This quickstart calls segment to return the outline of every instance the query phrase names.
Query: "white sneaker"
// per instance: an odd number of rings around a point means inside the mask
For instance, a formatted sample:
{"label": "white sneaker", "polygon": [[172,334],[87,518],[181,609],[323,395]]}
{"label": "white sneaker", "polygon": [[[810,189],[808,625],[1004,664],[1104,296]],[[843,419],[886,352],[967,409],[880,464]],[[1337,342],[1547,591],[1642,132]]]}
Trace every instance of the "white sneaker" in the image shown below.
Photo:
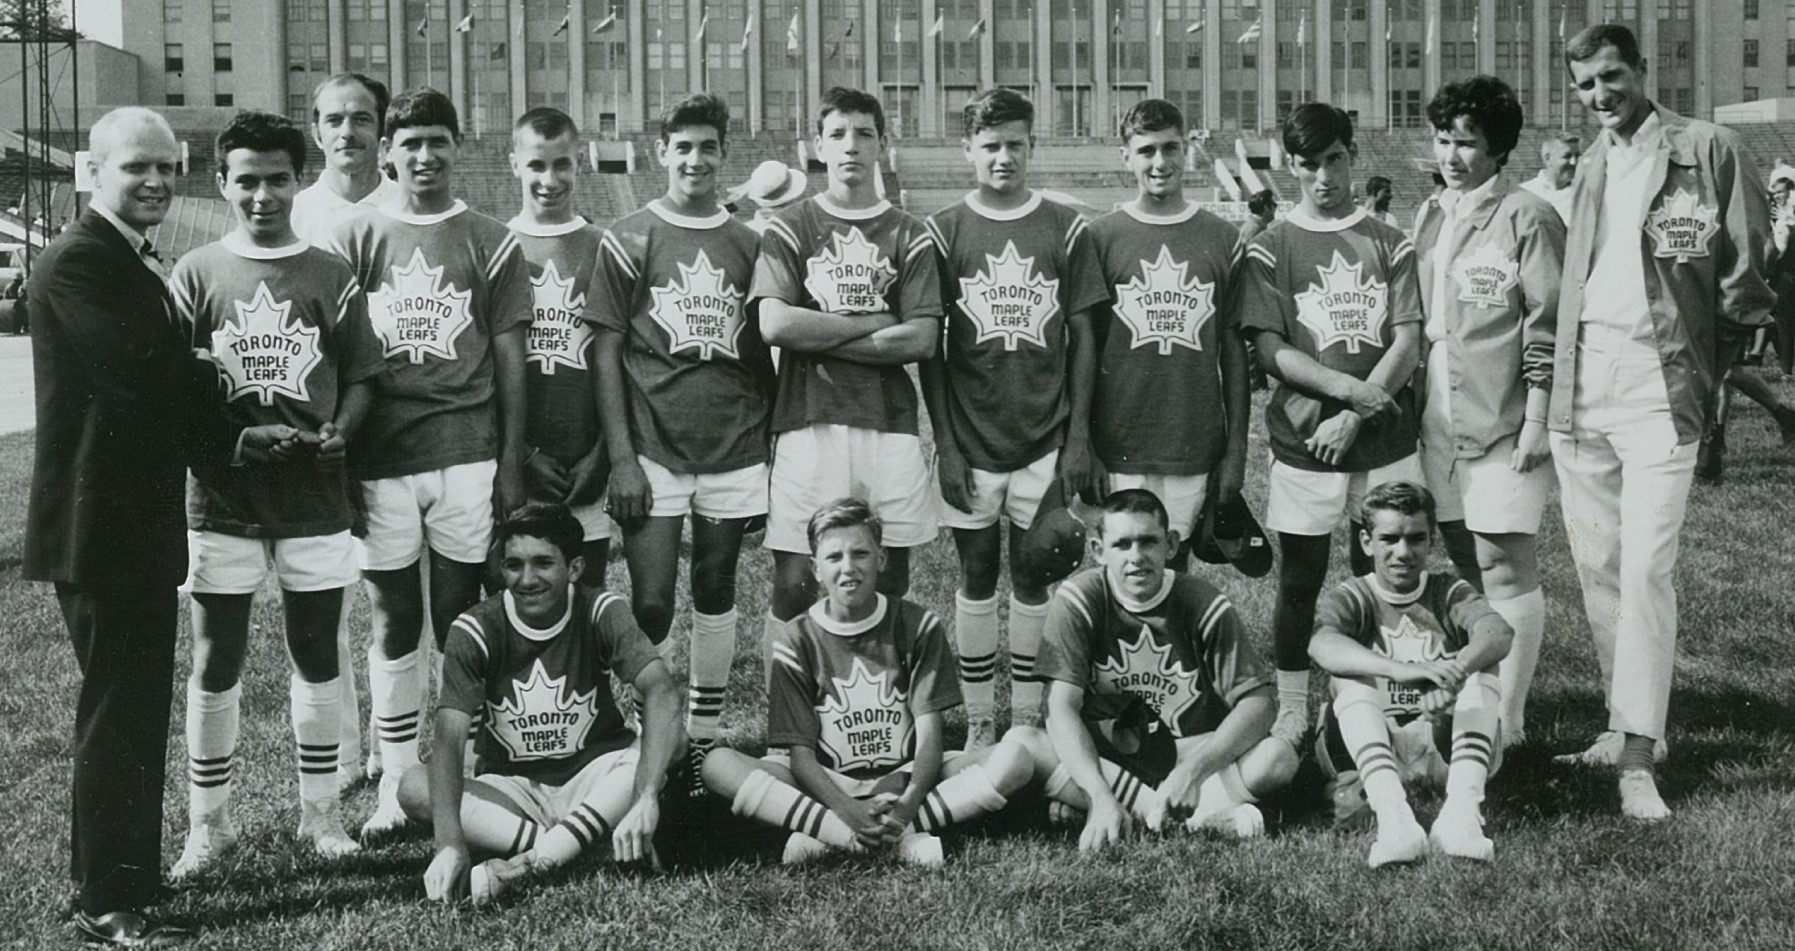
{"label": "white sneaker", "polygon": [[1368,855],[1368,865],[1374,869],[1390,864],[1412,863],[1421,859],[1425,853],[1428,840],[1426,832],[1415,819],[1411,811],[1399,820],[1390,822],[1379,820],[1377,837]]}
{"label": "white sneaker", "polygon": [[945,861],[943,844],[940,838],[932,834],[917,832],[910,832],[901,837],[897,846],[897,856],[905,863],[927,868],[941,867]]}
{"label": "white sneaker", "polygon": [[[1562,764],[1601,766],[1617,766],[1626,738],[1620,731],[1610,730],[1601,733],[1587,749],[1580,752],[1555,756],[1553,761]],[[1667,755],[1667,742],[1660,738],[1653,745],[1653,762],[1663,762]]]}
{"label": "white sneaker", "polygon": [[401,807],[398,798],[400,777],[389,773],[381,776],[380,781],[376,809],[363,825],[360,833],[364,839],[394,831],[406,825],[408,818]]}
{"label": "white sneaker", "polygon": [[1621,772],[1618,782],[1622,813],[1629,818],[1647,822],[1655,822],[1668,819],[1672,814],[1658,792],[1653,774],[1643,769],[1630,769]]}
{"label": "white sneaker", "polygon": [[794,832],[787,839],[782,856],[782,863],[786,865],[801,865],[820,858],[830,850],[826,843],[804,834]]}
{"label": "white sneaker", "polygon": [[527,852],[512,857],[491,859],[474,866],[469,873],[470,897],[475,905],[487,904],[518,888],[533,872],[532,854]]}
{"label": "white sneaker", "polygon": [[1186,821],[1186,830],[1194,832],[1204,829],[1211,829],[1243,839],[1263,837],[1265,827],[1263,814],[1254,804],[1241,803],[1230,808],[1194,815]]}
{"label": "white sneaker", "polygon": [[176,882],[188,879],[208,869],[238,844],[239,834],[227,810],[221,808],[211,816],[193,823],[186,839],[182,855],[170,870],[169,877]]}
{"label": "white sneaker", "polygon": [[968,718],[968,729],[966,741],[963,749],[965,753],[973,753],[993,746],[997,741],[995,721],[993,716]]}
{"label": "white sneaker", "polygon": [[1429,841],[1444,854],[1485,862],[1494,860],[1494,842],[1483,834],[1481,817],[1476,808],[1455,805],[1449,800],[1436,818],[1429,833]]}
{"label": "white sneaker", "polygon": [[327,858],[334,858],[360,851],[360,844],[347,833],[342,819],[340,801],[333,797],[312,802],[301,802],[301,818],[297,834],[299,838],[309,840],[317,854]]}

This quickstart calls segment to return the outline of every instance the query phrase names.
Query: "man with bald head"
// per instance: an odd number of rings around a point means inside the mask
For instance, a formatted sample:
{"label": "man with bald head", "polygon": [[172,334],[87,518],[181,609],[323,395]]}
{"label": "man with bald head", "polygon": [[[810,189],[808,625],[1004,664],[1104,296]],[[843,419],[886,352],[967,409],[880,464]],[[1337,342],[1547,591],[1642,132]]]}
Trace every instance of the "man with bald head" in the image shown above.
{"label": "man with bald head", "polygon": [[188,465],[283,459],[317,446],[318,438],[283,425],[236,428],[220,414],[220,373],[204,354],[193,352],[165,289],[163,267],[144,236],[168,212],[178,148],[165,119],[150,110],[129,106],[104,115],[91,129],[89,168],[96,182],[92,205],[42,253],[30,278],[37,423],[34,468],[25,538],[23,577],[53,583],[82,676],[75,717],[71,874],[78,888],[75,925],[85,939],[129,947],[185,938],[191,933],[147,918],[143,910],[159,897],[164,774],[176,638],[177,588],[187,572],[183,483]]}
{"label": "man with bald head", "polygon": [[1540,149],[1542,168],[1535,177],[1522,183],[1520,187],[1547,201],[1557,210],[1561,219],[1568,221],[1573,182],[1582,150],[1582,139],[1576,134],[1561,132],[1550,135],[1542,143]]}

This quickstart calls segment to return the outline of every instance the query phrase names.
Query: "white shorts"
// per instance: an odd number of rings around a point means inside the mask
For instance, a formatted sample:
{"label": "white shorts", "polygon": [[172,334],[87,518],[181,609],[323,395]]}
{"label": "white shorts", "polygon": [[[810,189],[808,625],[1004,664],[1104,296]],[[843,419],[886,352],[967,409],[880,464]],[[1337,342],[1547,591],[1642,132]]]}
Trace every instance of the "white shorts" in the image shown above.
{"label": "white shorts", "polygon": [[[858,779],[836,771],[828,767],[821,767],[830,780],[841,790],[856,799],[863,799],[873,795],[879,785],[894,775],[908,778],[914,769],[914,761],[901,764],[881,775],[863,779]],[[770,748],[763,760],[790,770],[790,752],[788,747]],[[959,750],[944,750],[942,756],[943,765],[964,754]]]}
{"label": "white shorts", "polygon": [[357,581],[354,540],[348,531],[328,535],[273,539],[244,537],[217,532],[188,530],[189,573],[183,588],[193,594],[254,594],[264,581],[272,564],[278,584],[284,591],[309,592],[345,588]]}
{"label": "white shorts", "polygon": [[360,562],[362,570],[395,570],[409,566],[418,560],[426,547],[451,560],[471,564],[484,562],[492,536],[493,522],[492,495],[497,462],[490,460],[452,466],[419,474],[361,482],[369,525],[366,537],[359,540]]}
{"label": "white shorts", "polygon": [[1182,475],[1148,475],[1109,473],[1109,491],[1114,492],[1122,489],[1139,488],[1152,492],[1167,509],[1170,528],[1178,533],[1181,541],[1191,541],[1206,498],[1208,474]]}
{"label": "white shorts", "polygon": [[931,465],[925,458],[919,437],[834,424],[815,424],[810,427],[777,434],[771,472],[766,547],[775,551],[808,553],[807,524],[816,511],[829,502],[846,496],[864,499],[882,523],[884,547],[909,548],[925,545],[937,536],[940,504]]}
{"label": "white shorts", "polygon": [[618,527],[605,510],[605,498],[601,498],[589,504],[570,506],[570,510],[582,526],[582,540],[588,542],[611,539],[617,535]]}
{"label": "white shorts", "polygon": [[1471,459],[1457,457],[1449,440],[1423,445],[1421,456],[1427,485],[1435,498],[1439,522],[1463,521],[1470,531],[1487,534],[1538,534],[1547,497],[1555,480],[1550,459],[1526,473],[1515,472],[1509,465],[1518,438],[1511,435],[1491,445],[1483,456]]}
{"label": "white shorts", "polygon": [[682,517],[691,514],[714,519],[743,519],[768,514],[768,467],[763,463],[719,473],[693,474],[675,472],[644,456],[638,455],[636,459],[646,475],[652,494],[651,517]]}
{"label": "white shorts", "polygon": [[1001,517],[1007,518],[1016,529],[1026,530],[1031,526],[1042,499],[1056,477],[1059,450],[1055,450],[1025,467],[1007,472],[997,472],[971,467],[975,491],[971,511],[961,511],[943,501],[941,523],[952,529],[969,530],[983,529],[995,525]]}
{"label": "white shorts", "polygon": [[495,773],[484,773],[474,777],[477,781],[500,793],[513,804],[528,818],[545,829],[556,824],[589,798],[600,784],[618,773],[618,781],[633,784],[640,750],[632,746],[601,755],[590,762],[564,784],[557,786],[541,783],[524,777]]}
{"label": "white shorts", "polygon": [[1264,526],[1268,531],[1305,536],[1323,536],[1331,534],[1344,515],[1353,521],[1361,521],[1361,502],[1371,488],[1389,481],[1423,482],[1423,473],[1418,454],[1412,454],[1387,465],[1363,472],[1324,472],[1299,469],[1274,460],[1270,468],[1267,511]]}

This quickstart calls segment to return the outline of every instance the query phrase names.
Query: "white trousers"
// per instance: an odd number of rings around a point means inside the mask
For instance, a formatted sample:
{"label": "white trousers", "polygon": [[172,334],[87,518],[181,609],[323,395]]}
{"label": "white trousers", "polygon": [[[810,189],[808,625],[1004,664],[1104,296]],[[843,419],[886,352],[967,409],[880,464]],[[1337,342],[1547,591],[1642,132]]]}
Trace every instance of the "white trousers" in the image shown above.
{"label": "white trousers", "polygon": [[1664,738],[1678,624],[1673,577],[1699,443],[1678,444],[1657,352],[1640,348],[1611,353],[1585,351],[1579,355],[1572,433],[1550,433],[1569,546],[1578,571],[1609,710],[1608,728],[1658,739]]}

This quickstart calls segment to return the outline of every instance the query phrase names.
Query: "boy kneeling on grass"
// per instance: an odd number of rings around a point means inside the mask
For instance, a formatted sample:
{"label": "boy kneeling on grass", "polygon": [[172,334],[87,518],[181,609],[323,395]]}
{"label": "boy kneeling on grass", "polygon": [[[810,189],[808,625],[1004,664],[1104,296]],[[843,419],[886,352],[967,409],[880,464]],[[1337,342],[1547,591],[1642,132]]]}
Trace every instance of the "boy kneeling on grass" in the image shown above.
{"label": "boy kneeling on grass", "polygon": [[824,598],[774,631],[767,728],[768,747],[790,749],[758,760],[734,750],[716,749],[704,760],[703,777],[709,790],[730,800],[733,813],[791,831],[783,857],[791,865],[833,849],[860,851],[894,847],[900,859],[930,867],[943,863],[942,843],[934,834],[949,825],[1002,809],[1034,773],[1028,751],[1010,739],[971,753],[943,753],[942,711],[962,704],[955,657],[936,614],[909,601],[880,594],[877,589],[886,562],[880,521],[863,500],[842,498],[823,507],[809,521],[807,531],[814,572]]}
{"label": "boy kneeling on grass", "polygon": [[[660,819],[658,799],[671,765],[684,751],[679,688],[621,597],[575,584],[584,572],[582,524],[563,503],[530,503],[516,510],[496,529],[506,590],[456,618],[447,636],[432,758],[403,774],[398,798],[409,819],[434,821],[436,855],[424,876],[428,897],[446,902],[468,895],[481,904],[513,889],[527,876],[561,865],[609,837],[614,861],[654,864],[653,838]],[[626,726],[614,703],[607,672],[632,685],[642,699],[640,738]],[[481,717],[475,776],[464,780],[462,755],[474,717]],[[500,856],[470,868],[469,847]]]}
{"label": "boy kneeling on grass", "polygon": [[[1333,704],[1324,711],[1316,743],[1316,761],[1334,778],[1330,785],[1335,803],[1361,801],[1355,783],[1376,817],[1377,837],[1367,858],[1371,867],[1420,860],[1430,839],[1445,854],[1485,861],[1493,859],[1493,844],[1482,832],[1481,805],[1488,775],[1499,767],[1498,722],[1500,696],[1496,668],[1509,650],[1513,631],[1470,584],[1456,577],[1426,572],[1436,521],[1434,498],[1422,485],[1397,481],[1377,485],[1363,500],[1365,524],[1358,540],[1373,563],[1373,573],[1344,582],[1321,600],[1308,650],[1314,663],[1332,676]],[[1404,783],[1443,781],[1448,796],[1429,833],[1422,830],[1407,800]]]}
{"label": "boy kneeling on grass", "polygon": [[1048,682],[1046,730],[1016,727],[1005,740],[1029,747],[1057,815],[1087,811],[1079,847],[1092,850],[1120,840],[1136,820],[1159,832],[1169,820],[1193,830],[1210,826],[1247,838],[1263,833],[1263,817],[1253,802],[1287,784],[1299,765],[1295,747],[1269,734],[1277,710],[1272,685],[1231,602],[1206,581],[1165,567],[1180,543],[1161,500],[1147,489],[1129,488],[1108,495],[1091,549],[1101,565],[1066,580],[1051,601],[1036,672]]}

